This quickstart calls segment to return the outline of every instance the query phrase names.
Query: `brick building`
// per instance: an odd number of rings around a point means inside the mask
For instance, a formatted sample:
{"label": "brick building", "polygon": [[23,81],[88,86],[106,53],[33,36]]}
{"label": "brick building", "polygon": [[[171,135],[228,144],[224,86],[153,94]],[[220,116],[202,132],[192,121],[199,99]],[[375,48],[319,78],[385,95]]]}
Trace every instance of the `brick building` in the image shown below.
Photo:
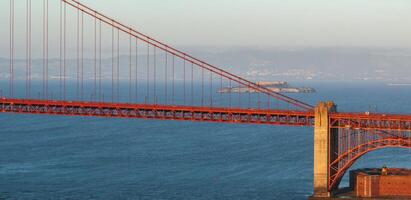
{"label": "brick building", "polygon": [[389,168],[374,168],[370,169],[368,168],[364,169],[355,170],[350,172],[350,186],[354,193],[358,197],[383,197],[387,196],[391,197],[394,196],[411,197],[411,169]]}

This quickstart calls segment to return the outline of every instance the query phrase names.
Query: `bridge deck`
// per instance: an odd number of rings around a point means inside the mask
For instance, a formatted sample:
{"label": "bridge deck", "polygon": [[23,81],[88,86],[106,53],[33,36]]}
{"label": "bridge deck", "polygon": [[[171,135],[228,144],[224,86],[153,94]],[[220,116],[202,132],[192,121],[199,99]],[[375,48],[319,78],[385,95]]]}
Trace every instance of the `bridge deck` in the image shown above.
{"label": "bridge deck", "polygon": [[[104,102],[91,102],[50,100],[20,99],[0,98],[0,111],[5,112],[35,114],[63,115],[86,116],[122,118],[137,118],[167,120],[203,121],[212,122],[237,123],[265,124],[291,126],[313,126],[314,122],[314,112],[310,111],[276,110],[251,109],[241,108],[208,107],[171,105],[145,104],[116,103]],[[331,128],[360,129],[411,131],[411,115],[407,115],[364,113],[334,113],[330,116],[331,124]]]}
{"label": "bridge deck", "polygon": [[148,104],[113,103],[105,102],[91,102],[69,101],[60,101],[25,99],[10,99],[2,98],[0,101],[0,111],[5,112],[35,114],[64,115],[105,117],[122,118],[141,118],[148,119],[171,120],[202,121],[214,122],[237,123],[267,124],[293,126],[312,126],[314,117],[313,112],[285,110],[262,110],[256,109],[234,108],[209,107],[191,106],[168,105]]}
{"label": "bridge deck", "polygon": [[335,128],[339,128],[362,129],[367,130],[374,129],[372,130],[393,131],[411,131],[411,115],[390,114],[376,113],[333,113],[330,118],[331,122],[331,127]]}

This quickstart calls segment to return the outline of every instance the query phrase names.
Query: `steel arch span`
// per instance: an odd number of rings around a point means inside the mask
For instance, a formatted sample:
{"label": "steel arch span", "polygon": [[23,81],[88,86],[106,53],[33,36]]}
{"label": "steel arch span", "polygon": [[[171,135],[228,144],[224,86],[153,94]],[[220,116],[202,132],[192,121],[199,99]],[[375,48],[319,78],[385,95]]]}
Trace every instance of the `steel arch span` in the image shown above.
{"label": "steel arch span", "polygon": [[394,147],[411,148],[411,118],[406,115],[380,114],[374,113],[338,113],[336,107],[333,102],[320,102],[316,107],[314,111],[314,197],[330,197],[337,189],[342,178],[348,169],[353,165],[355,161],[368,152],[378,149],[390,147]]}
{"label": "steel arch span", "polygon": [[329,187],[331,192],[338,188],[338,186],[344,175],[353,164],[360,158],[366,154],[372,151],[385,148],[411,148],[411,137],[406,138],[402,137],[395,137],[391,136],[379,138],[375,138],[369,141],[364,141],[364,143],[359,144],[355,144],[352,146],[345,146],[346,144],[342,135],[340,138],[343,142],[337,145],[343,145],[343,147],[338,149],[342,152],[338,152],[338,156],[335,160],[330,163],[329,168],[332,174],[329,178]]}

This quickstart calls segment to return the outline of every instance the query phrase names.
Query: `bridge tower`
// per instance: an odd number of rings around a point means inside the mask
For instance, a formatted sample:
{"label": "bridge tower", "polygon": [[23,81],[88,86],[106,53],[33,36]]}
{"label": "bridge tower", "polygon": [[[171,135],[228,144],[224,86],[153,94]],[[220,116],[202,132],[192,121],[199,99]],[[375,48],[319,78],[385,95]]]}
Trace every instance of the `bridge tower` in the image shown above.
{"label": "bridge tower", "polygon": [[331,175],[336,173],[336,170],[331,170],[329,163],[338,155],[335,153],[338,148],[338,129],[334,128],[330,128],[330,113],[336,112],[336,105],[332,102],[319,102],[315,108],[314,140],[314,192],[313,197],[331,197],[329,178]]}

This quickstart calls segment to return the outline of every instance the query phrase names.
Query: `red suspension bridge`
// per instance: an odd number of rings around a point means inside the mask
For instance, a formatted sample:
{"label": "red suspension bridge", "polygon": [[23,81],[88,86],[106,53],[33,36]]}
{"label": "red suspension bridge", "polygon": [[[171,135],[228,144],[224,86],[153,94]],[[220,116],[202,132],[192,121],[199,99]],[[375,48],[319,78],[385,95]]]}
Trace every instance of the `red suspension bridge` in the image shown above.
{"label": "red suspension bridge", "polygon": [[[0,66],[0,112],[36,114],[150,119],[204,121],[208,122],[266,124],[288,126],[314,126],[314,196],[330,196],[336,190],[343,176],[356,160],[366,153],[381,148],[392,147],[411,148],[411,115],[356,113],[338,113],[333,103],[319,103],[316,107],[268,89],[192,56],[121,23],[75,0],[44,0],[32,5],[32,0],[10,0],[8,8],[3,8],[3,22],[9,20],[9,25],[2,23],[2,38],[9,46],[8,64]],[[242,88],[250,92],[236,92],[222,93],[220,89],[234,87]]]}

